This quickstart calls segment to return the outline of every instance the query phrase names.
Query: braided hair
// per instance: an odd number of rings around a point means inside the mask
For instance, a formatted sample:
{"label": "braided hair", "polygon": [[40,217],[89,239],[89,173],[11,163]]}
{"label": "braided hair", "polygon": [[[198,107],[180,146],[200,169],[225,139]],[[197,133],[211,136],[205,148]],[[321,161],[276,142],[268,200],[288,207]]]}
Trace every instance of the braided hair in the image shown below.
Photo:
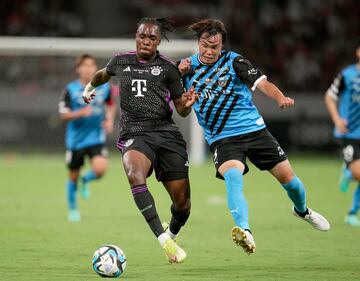
{"label": "braided hair", "polygon": [[208,34],[208,38],[209,37],[213,36],[219,33],[222,35],[222,43],[225,43],[226,39],[226,35],[227,33],[224,25],[220,20],[212,19],[204,19],[202,20],[197,22],[189,26],[188,29],[193,31],[198,40],[199,40],[204,33]]}
{"label": "braided hair", "polygon": [[171,32],[174,30],[173,25],[173,21],[171,20],[167,17],[159,18],[148,17],[144,17],[137,23],[137,27],[138,29],[140,25],[143,24],[147,23],[155,25],[159,27],[160,33],[162,37],[169,41],[168,37],[166,36],[167,32]]}

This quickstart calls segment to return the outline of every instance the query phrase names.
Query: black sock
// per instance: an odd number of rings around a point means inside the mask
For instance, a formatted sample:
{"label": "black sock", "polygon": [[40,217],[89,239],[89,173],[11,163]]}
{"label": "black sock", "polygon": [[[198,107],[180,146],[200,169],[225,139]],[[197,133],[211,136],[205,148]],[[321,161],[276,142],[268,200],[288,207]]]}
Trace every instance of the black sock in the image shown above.
{"label": "black sock", "polygon": [[302,213],[297,210],[298,209],[294,208],[295,211],[299,216],[304,217],[309,214],[308,207],[305,212]]}
{"label": "black sock", "polygon": [[250,232],[248,233],[252,234],[251,230],[249,229],[245,229],[243,230]]}
{"label": "black sock", "polygon": [[148,189],[146,184],[139,185],[133,186],[132,185],[131,189],[135,202],[138,208],[144,217],[150,227],[152,231],[155,235],[157,237],[164,232],[164,230],[161,223],[155,207],[155,203],[153,198],[151,194]]}
{"label": "black sock", "polygon": [[173,203],[171,206],[171,210],[172,216],[170,223],[170,229],[171,233],[176,234],[180,231],[181,227],[184,226],[190,215],[190,210],[176,210],[176,209]]}

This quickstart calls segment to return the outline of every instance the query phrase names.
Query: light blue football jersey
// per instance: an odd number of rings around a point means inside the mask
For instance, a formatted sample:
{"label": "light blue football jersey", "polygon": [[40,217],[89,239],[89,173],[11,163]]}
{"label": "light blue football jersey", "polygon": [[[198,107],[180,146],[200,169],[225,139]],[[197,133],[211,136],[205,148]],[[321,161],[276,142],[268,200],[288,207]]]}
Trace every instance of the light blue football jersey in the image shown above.
{"label": "light blue football jersey", "polygon": [[347,120],[348,133],[342,134],[335,129],[334,130],[334,136],[337,138],[360,139],[360,70],[356,64],[353,64],[342,70],[335,79],[329,89],[333,96],[338,99],[338,109],[340,117]]}
{"label": "light blue football jersey", "polygon": [[260,130],[266,127],[263,119],[252,101],[252,94],[249,88],[255,89],[258,82],[267,78],[257,68],[253,67],[251,63],[239,54],[231,51],[223,51],[217,62],[211,65],[203,64],[200,60],[198,54],[191,56],[191,69],[188,74],[183,76],[184,84],[187,90],[194,87],[196,93],[200,94],[198,101],[193,105],[199,124],[204,130],[206,139],[209,145],[220,139],[244,134]]}
{"label": "light blue football jersey", "polygon": [[59,103],[59,112],[64,113],[68,111],[76,111],[86,106],[92,106],[92,113],[90,116],[72,120],[67,123],[66,134],[66,148],[69,150],[76,150],[96,145],[105,144],[105,132],[102,125],[105,118],[105,103],[111,101],[111,90],[109,82],[96,88],[96,95],[94,101],[88,105],[83,101],[82,92],[83,94],[84,87],[79,80],[75,80],[67,85]]}

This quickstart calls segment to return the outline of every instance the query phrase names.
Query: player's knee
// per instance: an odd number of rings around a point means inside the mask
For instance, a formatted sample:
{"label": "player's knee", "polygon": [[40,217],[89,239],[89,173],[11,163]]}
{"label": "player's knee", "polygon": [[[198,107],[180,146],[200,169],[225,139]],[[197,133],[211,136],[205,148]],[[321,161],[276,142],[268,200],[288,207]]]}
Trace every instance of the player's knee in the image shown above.
{"label": "player's knee", "polygon": [[175,207],[178,212],[185,213],[190,213],[191,207],[191,202],[190,198],[186,198],[182,200],[181,200],[177,202],[176,201]]}
{"label": "player's knee", "polygon": [[100,178],[104,176],[106,172],[106,168],[103,168],[99,169],[94,169],[95,174],[97,178]]}
{"label": "player's knee", "polygon": [[360,181],[360,170],[355,170],[355,169],[350,172],[352,172],[352,176],[355,181]]}
{"label": "player's knee", "polygon": [[287,184],[291,182],[296,178],[298,178],[292,173],[286,173],[282,175],[280,175],[277,177],[278,181],[282,184]]}
{"label": "player's knee", "polygon": [[187,198],[182,206],[181,210],[183,211],[181,212],[188,213],[189,213],[191,209],[191,200],[188,198]]}
{"label": "player's knee", "polygon": [[129,182],[131,186],[145,183],[146,181],[146,176],[142,173],[139,171],[134,170],[130,169],[132,170],[127,171],[127,177]]}
{"label": "player's knee", "polygon": [[78,178],[79,178],[80,172],[77,170],[71,170],[69,174],[69,177],[71,181],[76,182],[77,182]]}

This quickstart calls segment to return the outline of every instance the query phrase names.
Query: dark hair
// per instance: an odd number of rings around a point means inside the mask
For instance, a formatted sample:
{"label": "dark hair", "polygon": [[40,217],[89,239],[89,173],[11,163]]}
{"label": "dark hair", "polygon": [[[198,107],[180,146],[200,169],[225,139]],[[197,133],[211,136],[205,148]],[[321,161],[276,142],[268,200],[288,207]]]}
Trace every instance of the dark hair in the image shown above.
{"label": "dark hair", "polygon": [[89,54],[82,54],[82,55],[76,58],[75,64],[75,68],[77,68],[87,59],[92,59],[96,64],[96,60],[95,57]]}
{"label": "dark hair", "polygon": [[143,17],[137,24],[137,29],[142,24],[148,23],[151,24],[158,26],[160,31],[161,36],[165,38],[168,42],[169,40],[166,35],[168,31],[169,32],[172,32],[173,30],[173,21],[170,19],[166,17],[160,18],[147,17]]}
{"label": "dark hair", "polygon": [[206,33],[209,34],[209,37],[213,36],[219,33],[222,35],[222,43],[225,43],[226,39],[226,35],[227,33],[224,25],[220,20],[212,19],[204,19],[202,20],[197,22],[189,26],[188,29],[194,31],[196,36],[198,40],[201,38],[202,34]]}

